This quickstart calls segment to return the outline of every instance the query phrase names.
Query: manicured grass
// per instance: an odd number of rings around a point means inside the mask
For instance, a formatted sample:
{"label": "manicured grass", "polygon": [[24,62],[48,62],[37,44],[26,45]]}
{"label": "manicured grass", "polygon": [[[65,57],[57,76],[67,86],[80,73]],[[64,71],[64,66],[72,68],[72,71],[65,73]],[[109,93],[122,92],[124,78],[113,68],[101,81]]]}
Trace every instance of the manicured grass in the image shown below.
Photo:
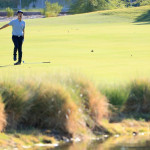
{"label": "manicured grass", "polygon": [[[0,70],[1,78],[4,79],[20,77],[38,77],[44,78],[49,73],[57,72],[59,74],[73,71],[82,73],[89,77],[97,83],[106,84],[127,82],[135,78],[148,78],[150,75],[150,59],[149,61],[150,51],[149,49],[150,45],[150,25],[145,23],[135,23],[133,18],[140,15],[149,9],[147,6],[145,7],[117,10],[106,11],[75,15],[59,17],[29,20],[26,20],[26,29],[25,42],[23,46],[23,60],[26,62],[32,62],[51,61],[51,64],[31,64],[19,66],[1,67]],[[13,64],[12,58],[13,44],[11,40],[11,27],[0,31],[1,38],[0,51],[0,65],[4,65]],[[130,17],[130,15],[123,15],[129,12],[133,12],[134,17]],[[2,22],[0,26],[6,23]],[[94,49],[94,53],[90,51]]]}

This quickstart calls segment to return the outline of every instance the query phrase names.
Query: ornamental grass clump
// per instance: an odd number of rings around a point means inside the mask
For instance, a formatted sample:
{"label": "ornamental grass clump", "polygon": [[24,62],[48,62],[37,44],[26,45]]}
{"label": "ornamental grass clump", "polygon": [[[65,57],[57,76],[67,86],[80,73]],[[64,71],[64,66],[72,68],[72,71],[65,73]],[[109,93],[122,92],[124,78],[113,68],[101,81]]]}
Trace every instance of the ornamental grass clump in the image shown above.
{"label": "ornamental grass clump", "polygon": [[129,91],[126,86],[112,86],[114,87],[110,86],[112,87],[107,88],[109,87],[104,88],[106,87],[101,88],[102,91],[104,95],[108,98],[109,102],[109,103],[118,108],[121,108],[125,103],[126,102],[129,95]]}
{"label": "ornamental grass clump", "polygon": [[82,118],[82,114],[78,111],[78,107],[77,106],[72,100],[69,93],[66,91],[64,89],[61,85],[55,85],[48,83],[41,83],[41,84],[38,89],[35,89],[37,90],[32,92],[34,92],[34,96],[26,103],[26,108],[27,108],[24,114],[23,115],[22,123],[28,126],[29,126],[41,129],[53,129],[58,130],[62,132],[67,133],[71,135],[77,134],[78,131],[83,129],[84,131],[85,124]]}
{"label": "ornamental grass clump", "polygon": [[56,130],[65,133],[71,136],[81,136],[89,134],[93,135],[91,131],[101,128],[101,120],[108,116],[108,105],[107,98],[98,91],[94,85],[90,81],[83,78],[79,77],[70,76],[69,80],[65,78],[62,83],[60,79],[55,77],[55,80],[51,80],[48,78],[36,81],[37,80],[26,80],[26,79],[7,82],[1,82],[0,85],[2,100],[5,106],[5,111],[7,115],[7,123],[8,121],[7,128],[9,129],[14,128],[12,129],[23,128],[32,128],[43,129]]}
{"label": "ornamental grass clump", "polygon": [[124,110],[123,111],[127,113],[138,114],[140,113],[145,114],[150,113],[150,81],[146,80],[136,80],[130,84],[129,87],[130,91],[127,101],[124,106]]}
{"label": "ornamental grass clump", "polygon": [[28,95],[29,95],[27,90],[18,82],[19,83],[1,83],[0,86],[2,99],[5,106],[5,111],[7,115],[7,127],[10,128],[16,129],[19,124],[20,121],[24,110],[25,110],[25,102],[29,99]]}
{"label": "ornamental grass clump", "polygon": [[76,78],[71,78],[73,79],[67,82],[71,85],[72,90],[77,96],[79,100],[80,98],[80,103],[78,100],[77,102],[81,109],[85,115],[86,116],[85,119],[87,125],[90,129],[94,129],[96,127],[100,127],[101,125],[101,120],[106,117],[108,117],[109,112],[108,109],[108,102],[106,97],[100,93],[92,83],[84,78],[78,78],[74,77]]}
{"label": "ornamental grass clump", "polygon": [[0,96],[0,132],[4,130],[6,126],[7,122],[6,121],[6,115],[4,109],[4,104],[2,103],[2,99]]}

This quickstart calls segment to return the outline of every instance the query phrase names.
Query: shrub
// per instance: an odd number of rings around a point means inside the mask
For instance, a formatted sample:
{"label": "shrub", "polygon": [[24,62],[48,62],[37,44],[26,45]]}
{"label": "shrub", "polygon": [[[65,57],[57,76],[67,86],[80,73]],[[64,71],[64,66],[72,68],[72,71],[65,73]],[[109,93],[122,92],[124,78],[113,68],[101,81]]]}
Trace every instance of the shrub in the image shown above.
{"label": "shrub", "polygon": [[8,7],[7,9],[6,7],[7,16],[9,17],[14,16],[14,13],[13,9],[12,9]]}
{"label": "shrub", "polygon": [[71,7],[70,11],[74,13],[79,13],[90,12],[98,10],[103,10],[108,9],[108,5],[109,3],[104,0],[86,0],[86,3],[85,0],[76,0],[71,6]]}
{"label": "shrub", "polygon": [[68,134],[72,136],[89,134],[95,129],[100,129],[101,125],[101,121],[103,118],[108,116],[108,105],[106,97],[101,94],[90,81],[84,79],[79,76],[79,78],[70,76],[70,78],[65,80],[61,78],[60,84],[58,84],[59,78],[56,82],[47,79],[42,80],[39,82],[33,80],[29,81],[22,80],[21,82],[15,81],[14,82],[10,81],[8,83],[4,82],[0,82],[0,90],[2,97],[2,99],[5,105],[5,111],[7,115],[8,126],[6,127],[15,129],[18,127],[32,128],[47,129],[54,129]]}
{"label": "shrub", "polygon": [[141,6],[150,5],[150,0],[141,0],[140,5]]}
{"label": "shrub", "polygon": [[[137,7],[141,6],[150,5],[150,0],[135,0],[137,1],[133,1],[132,6]],[[130,2],[128,2],[128,6],[130,6]]]}
{"label": "shrub", "polygon": [[[26,104],[27,108],[23,115],[22,123],[28,126],[29,126],[42,129],[54,129],[73,135],[79,133],[78,131],[82,128],[84,130],[85,130],[85,126],[83,121],[82,120],[82,115],[79,113],[77,105],[73,102],[68,92],[64,90],[62,86],[58,85],[45,84],[41,84],[39,88],[34,91],[34,95]],[[80,123],[78,122],[83,122],[82,127]]]}
{"label": "shrub", "polygon": [[109,101],[109,103],[113,105],[114,106],[120,107],[121,108],[127,100],[129,93],[128,89],[125,87],[117,86],[119,87],[115,87],[103,88],[102,91]]}
{"label": "shrub", "polygon": [[5,83],[1,83],[0,88],[1,86],[1,93],[3,101],[5,105],[5,111],[7,115],[7,127],[10,128],[15,128],[13,129],[17,128],[17,127],[22,116],[23,111],[25,110],[24,105],[25,107],[25,101],[29,100],[28,99],[28,95],[27,92],[24,88],[24,87],[20,85],[15,83],[16,84],[12,83],[11,84]]}
{"label": "shrub", "polygon": [[53,17],[58,16],[58,15],[61,11],[63,7],[57,3],[55,3],[51,4],[50,2],[46,1],[45,4],[45,8],[42,12],[43,15],[44,13],[45,17]]}
{"label": "shrub", "polygon": [[95,87],[92,83],[84,78],[80,77],[79,78],[75,77],[68,81],[72,89],[73,93],[75,93],[76,97],[73,98],[80,99],[80,101],[76,101],[81,109],[86,116],[85,120],[87,125],[92,129],[97,128],[95,127],[100,127],[101,123],[101,121],[103,118],[108,116],[108,105],[106,97],[101,94]]}
{"label": "shrub", "polygon": [[124,112],[129,113],[134,113],[132,114],[136,113],[140,114],[145,113],[143,114],[150,113],[150,108],[149,110],[150,106],[150,82],[146,80],[137,80],[133,82],[129,85],[129,87],[130,91],[129,96],[126,103],[125,104],[124,108]]}
{"label": "shrub", "polygon": [[121,0],[110,0],[109,3],[109,7],[110,9],[123,8],[125,7],[125,2]]}

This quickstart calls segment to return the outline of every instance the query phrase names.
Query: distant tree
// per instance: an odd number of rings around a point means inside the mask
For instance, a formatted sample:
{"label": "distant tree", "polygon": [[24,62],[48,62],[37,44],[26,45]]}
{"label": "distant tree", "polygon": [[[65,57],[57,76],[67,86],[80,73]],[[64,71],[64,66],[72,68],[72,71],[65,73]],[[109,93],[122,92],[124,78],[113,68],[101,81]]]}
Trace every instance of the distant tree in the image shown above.
{"label": "distant tree", "polygon": [[37,0],[22,0],[22,6],[24,7],[28,7],[32,2],[34,7],[35,7],[35,4]]}
{"label": "distant tree", "polygon": [[140,5],[140,6],[149,5],[150,5],[150,0],[138,0],[138,1]]}
{"label": "distant tree", "polygon": [[8,7],[13,8],[17,8],[18,4],[19,4],[19,0],[0,0],[0,8],[7,8]]}
{"label": "distant tree", "polygon": [[77,13],[90,12],[98,10],[103,10],[108,8],[108,2],[105,0],[76,0],[72,5],[70,10],[75,13]]}
{"label": "distant tree", "polygon": [[[20,0],[0,0],[0,8],[7,8],[8,7],[13,8],[17,8],[18,5],[20,5]],[[22,7],[28,7],[29,6],[31,2],[36,3],[37,0],[22,0]]]}
{"label": "distant tree", "polygon": [[[150,0],[132,0],[132,6],[135,7],[146,5],[150,5]],[[131,6],[131,0],[124,0],[124,2],[125,2],[127,7]]]}
{"label": "distant tree", "polygon": [[121,0],[109,0],[109,7],[110,9],[121,8],[125,7],[126,5],[125,1]]}

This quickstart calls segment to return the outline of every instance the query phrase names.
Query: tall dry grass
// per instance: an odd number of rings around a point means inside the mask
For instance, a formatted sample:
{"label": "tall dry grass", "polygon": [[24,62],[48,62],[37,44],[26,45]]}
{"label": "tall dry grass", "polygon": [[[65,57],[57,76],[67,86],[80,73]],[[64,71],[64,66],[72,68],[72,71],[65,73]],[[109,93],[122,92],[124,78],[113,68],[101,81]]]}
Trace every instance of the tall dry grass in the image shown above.
{"label": "tall dry grass", "polygon": [[[61,85],[55,85],[47,83],[43,84],[43,83],[34,91],[34,95],[26,104],[26,110],[23,115],[23,118],[22,123],[27,124],[25,125],[30,126],[42,129],[53,129],[68,133],[72,135],[77,133],[77,131],[81,128],[85,129],[85,125],[82,118],[82,115],[79,114],[78,108],[77,106],[72,100],[69,93],[66,91],[64,89]],[[82,124],[80,123],[78,122],[82,122]]]}
{"label": "tall dry grass", "polygon": [[94,129],[101,126],[101,121],[103,118],[108,116],[108,103],[106,97],[99,92],[92,82],[88,80],[81,77],[77,77],[69,76],[71,80],[65,79],[63,80],[58,78],[52,81],[52,80],[48,78],[39,80],[40,81],[34,80],[30,80],[26,79],[3,82],[3,80],[0,84],[2,98],[5,105],[5,111],[7,115],[7,128],[9,129],[14,128],[12,129],[23,128],[33,128],[31,127],[42,129],[48,129],[52,130],[54,129],[68,134],[72,136],[78,135],[78,136],[87,134],[91,134]]}
{"label": "tall dry grass", "polygon": [[4,130],[6,126],[7,122],[6,121],[6,115],[4,109],[4,104],[2,102],[1,95],[0,98],[0,132]]}
{"label": "tall dry grass", "polygon": [[21,119],[23,112],[25,109],[25,102],[29,99],[28,94],[26,90],[23,85],[20,84],[22,83],[16,82],[9,83],[3,82],[5,83],[0,83],[1,90],[1,94],[3,101],[5,105],[5,111],[7,115],[7,127],[10,128],[17,128],[18,124]]}
{"label": "tall dry grass", "polygon": [[[95,131],[102,131],[102,122],[103,118],[107,118],[110,114],[109,109],[109,104],[107,99],[97,88],[91,81],[81,76],[73,75],[62,78],[56,77],[54,80],[47,78],[39,80],[29,80],[27,79],[10,81],[6,82],[2,81],[0,83],[0,92],[1,98],[3,103],[0,103],[0,131],[4,129],[6,125],[6,115],[7,117],[7,128],[10,129],[25,128],[29,128],[48,129],[52,130],[54,129],[67,134],[71,136],[90,134]],[[123,107],[123,113],[132,115],[137,114],[141,116],[144,114],[144,117],[150,114],[150,81],[146,80],[136,80],[126,87],[127,89],[123,88],[122,93],[119,93],[119,90],[112,90],[108,92],[110,97],[115,103],[115,99],[119,105]]]}
{"label": "tall dry grass", "polygon": [[92,82],[86,79],[87,78],[79,77],[73,77],[72,79],[68,81],[72,89],[72,91],[77,95],[73,97],[80,99],[77,101],[79,106],[85,115],[85,121],[88,127],[92,129],[93,129],[99,126],[100,128],[101,124],[101,120],[106,117],[108,117],[109,113],[108,108],[108,102],[106,97],[99,92]]}

